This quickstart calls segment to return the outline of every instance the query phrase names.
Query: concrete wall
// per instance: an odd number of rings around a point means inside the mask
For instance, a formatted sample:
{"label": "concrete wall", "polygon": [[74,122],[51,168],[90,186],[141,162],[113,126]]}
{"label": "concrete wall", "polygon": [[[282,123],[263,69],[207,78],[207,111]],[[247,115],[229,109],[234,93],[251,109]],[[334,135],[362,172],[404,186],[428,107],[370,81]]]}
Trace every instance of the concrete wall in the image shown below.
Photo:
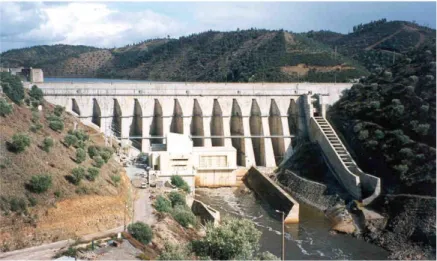
{"label": "concrete wall", "polygon": [[316,142],[320,145],[324,155],[328,160],[330,165],[333,169],[333,173],[337,178],[338,180],[354,199],[360,200],[362,197],[360,180],[359,176],[355,175],[354,173],[350,172],[341,160],[339,155],[337,154],[332,145],[317,123],[314,118],[310,119],[309,133],[311,141]]}
{"label": "concrete wall", "polygon": [[191,208],[192,211],[195,215],[200,217],[202,223],[205,224],[208,222],[212,222],[216,227],[219,223],[220,221],[220,212],[206,205],[202,202],[198,200],[193,200],[193,202]]}
{"label": "concrete wall", "polygon": [[286,214],[285,221],[287,223],[299,223],[299,203],[295,200],[286,192],[278,185],[269,178],[257,170],[257,169],[253,167],[249,169],[249,170],[244,179],[249,188],[250,188],[254,191],[274,209],[282,211]]}
{"label": "concrete wall", "polygon": [[[211,123],[221,121],[217,117],[212,120],[214,99],[222,110],[223,132],[225,136],[231,136],[231,121],[233,98],[237,101],[241,109],[242,127],[241,132],[246,136],[251,136],[249,118],[251,112],[252,100],[255,100],[259,107],[261,115],[260,128],[265,136],[270,135],[269,117],[272,100],[276,103],[278,111],[278,117],[282,122],[283,135],[290,136],[290,130],[287,122],[288,112],[291,98],[300,105],[301,95],[307,92],[329,94],[326,98],[326,102],[335,102],[343,89],[350,88],[351,84],[331,84],[291,83],[287,84],[273,83],[269,84],[253,83],[241,84],[207,83],[97,83],[45,83],[39,84],[49,102],[66,107],[66,111],[72,111],[73,107],[72,100],[74,98],[81,113],[82,121],[91,122],[93,113],[92,108],[94,98],[98,103],[102,113],[101,128],[102,132],[109,132],[113,121],[114,99],[118,102],[121,112],[121,137],[125,139],[129,137],[130,129],[133,123],[134,105],[136,99],[142,111],[142,136],[150,136],[156,126],[152,126],[154,111],[155,99],[162,105],[162,136],[166,136],[170,131],[176,99],[178,100],[179,108],[182,118],[178,118],[179,125],[183,126],[183,134],[191,134],[192,117],[195,98],[202,112],[204,136],[211,136]],[[283,142],[286,152],[291,144],[291,138],[277,138],[272,142],[272,138],[261,138],[264,142],[265,166],[270,167],[276,166],[273,144]],[[255,155],[251,138],[244,138],[244,153],[239,155],[245,159],[240,161],[240,165],[243,161],[247,167],[256,166]],[[305,120],[307,120],[308,109],[303,111],[297,107],[299,118],[299,133],[305,133]],[[145,152],[150,151],[150,139],[143,139],[141,148]],[[232,147],[232,140],[225,137],[224,147]],[[205,138],[203,147],[212,147],[211,139]],[[303,104],[309,102],[305,100]],[[197,117],[196,122],[200,121]]]}

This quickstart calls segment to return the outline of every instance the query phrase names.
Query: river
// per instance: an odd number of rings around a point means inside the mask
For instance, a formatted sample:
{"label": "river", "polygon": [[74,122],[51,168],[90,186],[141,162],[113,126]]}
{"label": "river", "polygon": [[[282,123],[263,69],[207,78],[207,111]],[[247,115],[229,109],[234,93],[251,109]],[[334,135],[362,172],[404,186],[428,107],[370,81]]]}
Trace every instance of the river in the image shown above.
{"label": "river", "polygon": [[[286,226],[285,258],[289,260],[320,260],[349,259],[374,260],[387,259],[388,252],[381,248],[351,236],[342,234],[329,234],[330,224],[322,212],[304,204],[300,204],[300,223]],[[233,192],[236,188],[222,188],[214,189],[196,188],[196,198],[209,205],[219,211],[222,218],[225,216],[233,216],[251,219],[262,233],[260,241],[260,252],[269,251],[279,257],[281,257],[282,232],[281,215],[275,212],[264,202],[260,200],[252,193],[240,196],[236,196]]]}

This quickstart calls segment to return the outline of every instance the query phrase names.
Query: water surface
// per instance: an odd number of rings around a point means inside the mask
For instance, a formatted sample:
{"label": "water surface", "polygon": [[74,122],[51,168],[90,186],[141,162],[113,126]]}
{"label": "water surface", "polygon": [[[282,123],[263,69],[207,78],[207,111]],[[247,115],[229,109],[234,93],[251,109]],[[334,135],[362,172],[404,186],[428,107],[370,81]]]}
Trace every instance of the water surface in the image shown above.
{"label": "water surface", "polygon": [[[374,260],[383,259],[387,259],[388,252],[381,248],[348,235],[338,234],[329,234],[330,224],[322,212],[303,204],[300,204],[300,223],[286,226],[285,258],[289,260],[309,260],[356,259],[369,259]],[[221,216],[233,216],[251,219],[262,233],[260,241],[261,251],[269,251],[279,257],[281,257],[282,231],[281,214],[277,213],[261,200],[257,199],[253,193],[242,196],[235,196],[233,192],[235,188],[226,188],[210,189],[198,188],[196,191],[196,198],[216,209],[220,212]]]}

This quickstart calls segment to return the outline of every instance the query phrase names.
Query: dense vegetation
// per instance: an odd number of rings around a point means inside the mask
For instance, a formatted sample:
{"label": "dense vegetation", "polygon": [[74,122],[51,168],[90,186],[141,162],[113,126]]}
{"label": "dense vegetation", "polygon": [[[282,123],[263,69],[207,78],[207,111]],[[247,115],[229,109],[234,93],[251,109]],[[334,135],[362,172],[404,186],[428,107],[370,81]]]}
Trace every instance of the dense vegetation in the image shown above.
{"label": "dense vegetation", "polygon": [[353,26],[353,32],[342,36],[337,35],[324,31],[312,32],[306,33],[307,36],[336,48],[339,53],[356,60],[366,67],[367,69],[372,71],[391,66],[395,60],[399,59],[404,53],[421,46],[435,42],[435,30],[418,25],[414,23],[402,21],[392,21],[388,22],[385,18],[365,24],[361,24]]}
{"label": "dense vegetation", "polygon": [[431,195],[435,196],[435,177],[436,113],[435,101],[436,97],[435,66],[435,46],[429,46],[409,54],[395,65],[378,74],[374,74],[344,93],[341,99],[331,108],[329,115],[339,130],[352,146],[358,160],[363,169],[383,178],[383,185],[385,190],[391,193],[410,193]]}
{"label": "dense vegetation", "polygon": [[22,83],[20,77],[9,74],[11,73],[5,72],[0,72],[0,85],[4,93],[14,102],[19,104],[24,98],[24,88]]}
{"label": "dense vegetation", "polygon": [[[163,81],[246,82],[256,81],[279,82],[295,81],[344,82],[367,75],[369,70],[378,70],[392,64],[405,52],[435,40],[435,30],[420,26],[414,23],[401,21],[388,21],[383,19],[364,24],[354,25],[352,34],[342,34],[330,31],[311,31],[300,34],[295,34],[281,30],[273,31],[258,29],[241,30],[230,32],[209,31],[173,39],[152,39],[114,49],[100,49],[84,46],[70,46],[66,45],[40,46],[8,51],[0,54],[2,66],[30,66],[43,68],[46,76],[71,77],[93,77],[139,79]],[[299,65],[308,69],[302,71],[292,67]]]}

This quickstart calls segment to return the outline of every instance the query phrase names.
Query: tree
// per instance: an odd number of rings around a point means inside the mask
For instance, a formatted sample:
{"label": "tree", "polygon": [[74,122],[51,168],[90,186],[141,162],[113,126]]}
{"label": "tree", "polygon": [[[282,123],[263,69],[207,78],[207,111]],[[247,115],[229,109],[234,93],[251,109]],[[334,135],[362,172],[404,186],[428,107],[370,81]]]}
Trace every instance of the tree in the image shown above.
{"label": "tree", "polygon": [[29,146],[30,146],[31,141],[29,136],[25,134],[21,133],[16,133],[18,134],[14,134],[12,138],[12,142],[10,144],[12,151],[17,152],[22,152]]}
{"label": "tree", "polygon": [[30,96],[36,100],[41,101],[43,98],[43,94],[42,90],[35,85],[34,84],[31,88],[30,93],[29,91],[29,96]]}
{"label": "tree", "polygon": [[29,184],[29,188],[32,192],[40,194],[41,193],[45,192],[50,188],[52,184],[52,180],[51,176],[47,175],[34,175],[36,176],[32,176]]}
{"label": "tree", "polygon": [[182,226],[186,228],[190,225],[195,226],[197,222],[196,216],[193,213],[189,208],[188,206],[184,205],[176,205],[173,210],[172,213],[173,218]]}
{"label": "tree", "polygon": [[19,104],[24,97],[24,88],[22,83],[20,77],[11,74],[7,72],[0,72],[0,84],[2,88],[4,93],[14,102],[18,104]]}
{"label": "tree", "polygon": [[225,218],[219,227],[214,227],[212,223],[208,223],[206,227],[206,236],[200,240],[196,240],[192,242],[193,251],[199,256],[208,256],[212,259],[222,260],[241,259],[252,259],[254,253],[259,249],[259,240],[261,236],[261,232],[257,230],[253,222],[247,219]]}
{"label": "tree", "polygon": [[133,224],[130,224],[128,227],[128,231],[133,237],[139,241],[144,244],[148,244],[152,240],[153,234],[152,229],[146,224],[142,222],[137,222]]}

